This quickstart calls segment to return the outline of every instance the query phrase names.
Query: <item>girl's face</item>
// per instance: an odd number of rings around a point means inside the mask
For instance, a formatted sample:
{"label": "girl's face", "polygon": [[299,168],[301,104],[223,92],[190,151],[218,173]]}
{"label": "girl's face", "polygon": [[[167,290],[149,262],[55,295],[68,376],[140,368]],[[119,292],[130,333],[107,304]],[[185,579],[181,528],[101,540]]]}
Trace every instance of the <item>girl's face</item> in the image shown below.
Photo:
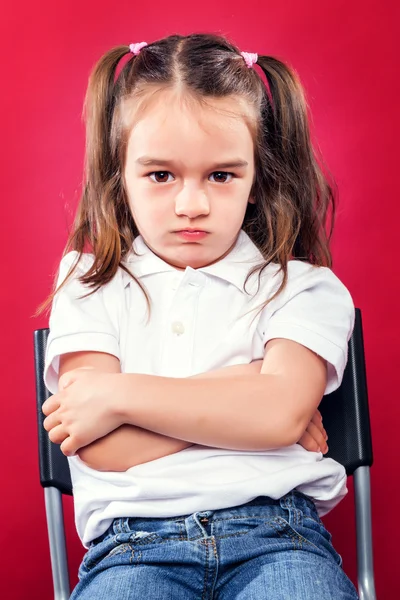
{"label": "girl's face", "polygon": [[254,178],[254,147],[251,134],[244,118],[238,114],[243,105],[233,98],[208,99],[211,108],[198,106],[190,108],[168,93],[164,93],[160,101],[148,108],[131,130],[128,141],[124,177],[130,208],[138,230],[151,250],[166,262],[180,269],[188,267],[199,268],[214,263],[229,253],[235,243],[243,222],[247,204],[253,201],[250,194]]}

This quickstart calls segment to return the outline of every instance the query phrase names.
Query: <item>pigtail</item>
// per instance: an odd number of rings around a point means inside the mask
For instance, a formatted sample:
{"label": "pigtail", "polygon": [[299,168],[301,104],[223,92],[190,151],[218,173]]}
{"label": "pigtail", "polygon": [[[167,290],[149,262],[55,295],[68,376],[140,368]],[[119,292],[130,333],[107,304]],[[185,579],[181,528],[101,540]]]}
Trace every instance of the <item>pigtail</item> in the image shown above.
{"label": "pigtail", "polygon": [[[267,175],[275,212],[271,220],[279,224],[280,230],[274,237],[285,241],[276,247],[276,257],[282,265],[284,256],[310,261],[314,265],[331,267],[332,259],[329,247],[329,241],[332,235],[335,210],[334,181],[329,182],[321,166],[323,162],[322,157],[317,156],[310,139],[308,107],[303,87],[296,73],[287,65],[275,58],[268,56],[260,56],[257,63],[264,73],[268,82],[270,95],[266,88],[261,108],[260,147],[270,156],[264,156],[262,163],[273,167]],[[327,217],[330,217],[330,229],[326,230]]]}
{"label": "pigtail", "polygon": [[90,289],[88,295],[92,294],[113,278],[119,266],[133,277],[121,261],[131,247],[136,229],[124,195],[119,148],[116,142],[113,123],[114,109],[121,92],[115,81],[116,71],[122,57],[129,53],[129,46],[119,46],[106,53],[98,62],[90,75],[84,104],[83,115],[86,125],[86,146],[83,191],[70,234],[67,241],[63,256],[72,250],[78,251],[78,256],[63,282],[38,309],[36,315],[48,308],[57,292],[67,283],[75,271],[84,252],[92,252],[94,256],[93,265],[78,279]]}
{"label": "pigtail", "polygon": [[112,142],[112,125],[116,100],[115,73],[122,57],[130,51],[127,46],[120,46],[105,54],[95,66],[90,76],[84,104],[83,115],[86,125],[86,143],[84,181],[84,190],[74,224],[73,230],[67,243],[65,253],[73,249],[81,253],[87,248],[93,252],[95,259],[91,268],[82,279],[82,283],[88,283],[96,290],[100,281],[104,283],[113,276],[121,260],[121,242],[118,225],[117,212],[127,208],[122,196],[121,175],[118,152]]}
{"label": "pigtail", "polygon": [[[256,199],[256,205],[248,211],[243,227],[259,248],[265,260],[264,264],[251,270],[247,279],[257,271],[260,279],[263,269],[272,262],[279,264],[282,275],[281,285],[269,302],[279,295],[286,285],[288,276],[287,267],[288,260],[293,259],[307,261],[317,266],[333,266],[328,243],[332,235],[335,210],[334,183],[330,184],[319,163],[323,163],[322,158],[317,156],[311,142],[308,115],[308,108],[303,87],[295,72],[288,66],[274,57],[259,55],[257,63],[266,77],[269,89],[263,84],[259,107],[260,115],[256,147],[256,179],[251,193]],[[330,216],[330,228],[327,233],[326,224]]]}

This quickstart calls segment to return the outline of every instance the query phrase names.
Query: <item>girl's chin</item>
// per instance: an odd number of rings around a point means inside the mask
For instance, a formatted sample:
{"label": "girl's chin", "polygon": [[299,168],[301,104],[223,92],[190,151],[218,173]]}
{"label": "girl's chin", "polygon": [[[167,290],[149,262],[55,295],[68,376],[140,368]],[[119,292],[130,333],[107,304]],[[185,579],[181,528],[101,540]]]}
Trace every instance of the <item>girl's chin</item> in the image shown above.
{"label": "girl's chin", "polygon": [[203,267],[209,266],[217,262],[223,258],[229,253],[230,249],[222,253],[217,251],[212,252],[210,247],[207,247],[200,243],[183,243],[178,246],[173,246],[159,247],[155,247],[151,244],[147,243],[149,247],[158,257],[171,266],[180,270],[184,270],[188,267],[195,269],[199,269]]}
{"label": "girl's chin", "polygon": [[195,249],[191,248],[189,251],[186,247],[181,249],[178,255],[172,256],[164,256],[159,255],[165,262],[178,269],[183,270],[189,267],[193,269],[197,269],[208,266],[218,261],[220,259],[207,256],[205,252],[201,252],[200,248]]}

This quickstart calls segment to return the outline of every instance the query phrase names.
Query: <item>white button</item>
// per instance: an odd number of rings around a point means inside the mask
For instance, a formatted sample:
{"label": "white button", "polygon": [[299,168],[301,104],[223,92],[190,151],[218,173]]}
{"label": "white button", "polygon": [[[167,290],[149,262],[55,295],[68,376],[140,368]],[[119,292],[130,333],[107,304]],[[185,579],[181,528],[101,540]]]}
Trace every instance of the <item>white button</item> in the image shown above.
{"label": "white button", "polygon": [[183,334],[185,330],[184,326],[181,322],[177,321],[176,321],[172,323],[171,328],[174,334],[181,335]]}

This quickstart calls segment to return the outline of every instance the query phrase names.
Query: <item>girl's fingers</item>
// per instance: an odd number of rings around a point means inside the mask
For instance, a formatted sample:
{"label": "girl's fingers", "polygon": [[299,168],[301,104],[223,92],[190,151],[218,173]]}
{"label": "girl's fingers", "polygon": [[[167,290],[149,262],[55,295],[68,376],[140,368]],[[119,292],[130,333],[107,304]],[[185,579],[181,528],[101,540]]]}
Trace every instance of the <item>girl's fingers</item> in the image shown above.
{"label": "girl's fingers", "polygon": [[321,428],[320,425],[316,425],[312,420],[307,428],[308,433],[313,437],[320,447],[322,447],[321,444],[324,445],[325,443],[325,438]]}
{"label": "girl's fingers", "polygon": [[60,404],[56,395],[53,395],[44,402],[42,406],[42,412],[47,416],[59,408]]}
{"label": "girl's fingers", "polygon": [[68,437],[68,433],[64,429],[63,425],[60,424],[51,429],[49,433],[49,438],[53,443],[60,444]]}
{"label": "girl's fingers", "polygon": [[67,456],[73,456],[79,448],[76,445],[71,437],[67,437],[61,444],[60,448],[64,455]]}
{"label": "girl's fingers", "polygon": [[313,416],[312,421],[316,424],[318,424],[322,423],[322,416],[319,410],[317,409]]}
{"label": "girl's fingers", "polygon": [[327,433],[324,427],[323,428],[322,416],[320,412],[318,410],[314,415],[311,421],[313,423],[320,429],[324,437],[324,440],[328,439],[327,438]]}
{"label": "girl's fingers", "polygon": [[43,426],[45,430],[49,432],[55,427],[61,424],[61,422],[56,412],[52,412],[49,416],[44,419]]}
{"label": "girl's fingers", "polygon": [[310,434],[307,430],[301,438],[297,443],[304,447],[307,451],[315,452],[319,451],[319,446],[318,444]]}
{"label": "girl's fingers", "polygon": [[315,442],[316,446],[320,448],[322,452],[327,452],[327,446],[324,434],[320,427],[316,425],[311,421],[308,426],[306,431],[312,438]]}

